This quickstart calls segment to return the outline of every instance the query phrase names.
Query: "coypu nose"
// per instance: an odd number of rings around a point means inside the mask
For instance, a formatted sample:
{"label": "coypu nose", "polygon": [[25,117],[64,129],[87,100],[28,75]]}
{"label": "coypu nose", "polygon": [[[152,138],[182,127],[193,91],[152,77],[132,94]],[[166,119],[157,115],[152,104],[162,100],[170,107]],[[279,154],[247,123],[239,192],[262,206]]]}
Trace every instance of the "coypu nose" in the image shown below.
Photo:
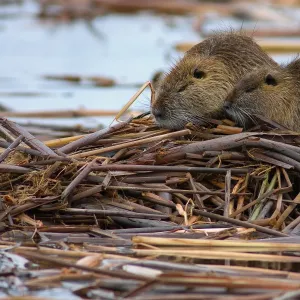
{"label": "coypu nose", "polygon": [[229,110],[232,106],[232,103],[228,101],[225,101],[223,107],[225,110]]}
{"label": "coypu nose", "polygon": [[162,108],[153,107],[152,109],[152,113],[156,119],[163,119],[165,116],[165,110]]}

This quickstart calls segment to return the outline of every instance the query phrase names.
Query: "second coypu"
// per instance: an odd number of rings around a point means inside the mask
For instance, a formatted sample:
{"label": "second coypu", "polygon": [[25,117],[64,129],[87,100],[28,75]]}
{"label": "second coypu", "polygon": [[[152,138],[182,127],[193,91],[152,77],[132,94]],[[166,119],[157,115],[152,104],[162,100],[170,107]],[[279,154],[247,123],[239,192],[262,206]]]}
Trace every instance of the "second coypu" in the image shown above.
{"label": "second coypu", "polygon": [[206,120],[210,118],[217,118],[221,116],[222,109],[225,98],[240,78],[249,72],[257,68],[278,66],[276,62],[272,59],[255,43],[253,39],[239,32],[226,32],[216,34],[191,48],[166,76],[161,80],[156,89],[156,96],[152,104],[151,111],[160,126],[171,129],[182,129],[189,121],[197,125],[204,125]]}
{"label": "second coypu", "polygon": [[260,115],[278,123],[289,129],[293,130],[300,131],[300,59],[296,59],[289,64],[285,66],[273,68],[263,68],[259,70],[251,72],[243,77],[229,94],[224,104],[224,110],[226,114],[240,125],[246,128],[256,122],[255,115]]}

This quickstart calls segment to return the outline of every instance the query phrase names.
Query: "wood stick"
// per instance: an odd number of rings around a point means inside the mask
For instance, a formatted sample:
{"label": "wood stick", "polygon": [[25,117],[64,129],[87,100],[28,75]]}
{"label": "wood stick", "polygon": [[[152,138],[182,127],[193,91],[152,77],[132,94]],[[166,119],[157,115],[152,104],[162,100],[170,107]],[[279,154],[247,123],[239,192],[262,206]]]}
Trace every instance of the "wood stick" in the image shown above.
{"label": "wood stick", "polygon": [[22,135],[24,138],[24,142],[30,147],[41,152],[42,154],[57,157],[59,156],[52,150],[28,132],[28,131],[17,124],[5,118],[0,118],[0,124],[5,128],[9,130],[15,135],[17,136]]}
{"label": "wood stick", "polygon": [[125,122],[122,122],[109,127],[90,134],[83,136],[79,139],[68,144],[58,149],[60,151],[67,154],[79,149],[84,146],[93,144],[94,143],[99,139],[107,134],[113,133],[114,132],[128,125],[129,121]]}
{"label": "wood stick", "polygon": [[244,174],[250,171],[247,169],[238,169],[216,168],[195,167],[173,166],[161,166],[139,165],[130,165],[112,164],[108,164],[110,165],[97,166],[93,168],[96,171],[126,171],[133,172],[137,171],[146,172],[146,171],[151,172],[179,172],[202,173],[225,174],[231,169],[232,174]]}
{"label": "wood stick", "polygon": [[143,243],[152,245],[157,246],[165,246],[172,247],[170,246],[194,247],[224,247],[234,248],[237,252],[239,247],[246,248],[259,248],[272,249],[273,247],[281,250],[277,251],[299,251],[299,242],[291,243],[282,243],[270,242],[267,240],[254,241],[232,240],[211,240],[199,239],[177,238],[164,238],[160,237],[140,236],[136,236],[132,238],[132,242],[137,243]]}
{"label": "wood stick", "polygon": [[192,132],[191,131],[187,129],[186,129],[179,131],[161,135],[131,142],[124,143],[100,149],[88,151],[77,154],[71,155],[71,157],[76,158],[81,158],[89,156],[101,154],[105,153],[135,146],[151,143],[165,139],[171,138],[188,135]]}
{"label": "wood stick", "polygon": [[22,142],[24,138],[23,135],[21,135],[16,139],[15,140],[9,147],[8,145],[7,149],[2,153],[1,152],[0,159],[0,163],[5,160],[10,153],[18,147],[21,142]]}

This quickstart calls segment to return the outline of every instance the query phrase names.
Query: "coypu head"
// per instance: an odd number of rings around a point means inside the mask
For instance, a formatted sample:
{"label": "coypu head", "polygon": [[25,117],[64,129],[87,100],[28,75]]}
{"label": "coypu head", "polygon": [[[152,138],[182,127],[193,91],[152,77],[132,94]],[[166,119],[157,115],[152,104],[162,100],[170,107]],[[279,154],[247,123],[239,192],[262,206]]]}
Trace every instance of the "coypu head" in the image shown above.
{"label": "coypu head", "polygon": [[235,86],[228,95],[223,106],[225,114],[239,125],[245,128],[247,128],[256,123],[255,115],[260,115],[276,122],[290,129],[300,129],[300,123],[298,118],[300,111],[300,60],[295,60],[285,67],[269,68],[264,68],[251,72],[243,77]]}
{"label": "coypu head", "polygon": [[179,62],[174,67],[160,82],[157,86],[155,99],[152,104],[151,111],[159,126],[171,129],[180,129],[190,122],[200,126],[206,124],[209,119],[221,117],[223,112],[223,104],[225,99],[229,92],[240,78],[247,72],[259,66],[266,65],[278,65],[250,38],[240,33],[229,32],[216,34],[191,48]]}
{"label": "coypu head", "polygon": [[[184,58],[164,79],[162,83],[157,90],[157,96],[152,107],[152,112],[160,126],[172,129],[179,129],[184,127],[186,123],[191,122],[198,125],[206,124],[205,119],[219,116],[222,108],[219,104],[223,102],[227,94],[227,90],[233,86],[230,82],[224,79],[226,72],[226,66],[220,60],[209,58],[201,58],[193,57]],[[212,89],[220,91],[214,95]],[[224,69],[224,73],[219,71]]]}

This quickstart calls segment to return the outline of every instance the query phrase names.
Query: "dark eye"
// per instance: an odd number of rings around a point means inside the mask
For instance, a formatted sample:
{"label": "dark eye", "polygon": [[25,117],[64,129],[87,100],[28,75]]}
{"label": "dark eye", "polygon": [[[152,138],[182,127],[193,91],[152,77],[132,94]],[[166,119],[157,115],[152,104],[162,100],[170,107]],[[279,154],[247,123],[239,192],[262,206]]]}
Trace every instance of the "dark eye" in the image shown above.
{"label": "dark eye", "polygon": [[270,74],[268,74],[265,79],[265,83],[268,85],[276,86],[277,84],[277,82],[275,78]]}
{"label": "dark eye", "polygon": [[195,78],[199,79],[203,78],[205,74],[204,73],[204,72],[197,69],[196,68],[193,74],[193,75]]}
{"label": "dark eye", "polygon": [[185,85],[181,87],[178,89],[178,92],[181,92],[185,90],[187,86],[188,85]]}

